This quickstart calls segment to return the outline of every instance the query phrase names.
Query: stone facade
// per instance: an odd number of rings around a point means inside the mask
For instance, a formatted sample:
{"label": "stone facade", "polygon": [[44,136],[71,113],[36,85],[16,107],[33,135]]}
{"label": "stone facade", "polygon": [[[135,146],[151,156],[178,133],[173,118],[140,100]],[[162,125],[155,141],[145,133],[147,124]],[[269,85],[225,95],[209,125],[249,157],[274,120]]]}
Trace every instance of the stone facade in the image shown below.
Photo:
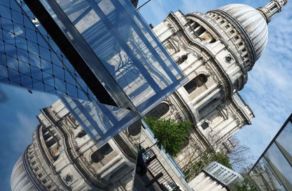
{"label": "stone facade", "polygon": [[65,107],[63,103],[59,100],[49,107],[42,110],[38,117],[40,123],[33,135],[33,139],[32,143],[27,149],[15,165],[11,178],[12,191],[23,190],[48,190],[52,191],[67,190],[118,190],[120,187],[126,190],[131,190],[133,182],[136,158],[131,156],[124,150],[127,144],[120,144],[121,139],[118,137],[113,138],[100,148],[97,148],[96,143],[87,135],[83,129],[75,120]]}
{"label": "stone facade", "polygon": [[[230,152],[233,147],[230,140],[231,136],[246,124],[250,124],[254,116],[251,110],[241,97],[239,92],[244,86],[247,81],[248,74],[266,46],[268,35],[267,21],[271,20],[271,16],[280,11],[287,1],[283,1],[273,0],[266,6],[258,10],[246,5],[236,4],[231,4],[215,10],[210,11],[204,14],[200,13],[184,14],[179,11],[169,14],[165,20],[153,29],[160,40],[186,76],[185,84],[181,87],[163,103],[159,105],[156,109],[152,110],[152,116],[160,117],[168,119],[183,120],[191,121],[193,125],[189,143],[176,157],[177,163],[183,168],[191,162],[195,161],[197,157],[200,157],[200,153],[208,149],[224,152]],[[160,112],[167,108],[169,109],[164,113]]]}
{"label": "stone facade", "polygon": [[189,182],[190,187],[194,190],[203,191],[221,191],[236,190],[235,185],[243,181],[243,177],[241,175],[234,171],[216,162],[212,162],[202,170],[202,172]]}
{"label": "stone facade", "polygon": [[[188,145],[175,157],[177,164],[183,169],[198,158],[203,151],[210,150],[228,152],[234,148],[230,137],[246,124],[250,124],[253,117],[252,111],[239,95],[239,91],[245,86],[248,74],[266,46],[268,34],[267,25],[273,15],[281,10],[288,1],[282,0],[272,0],[268,5],[258,10],[248,6],[236,4],[223,7],[204,14],[200,13],[184,14],[178,11],[170,14],[164,21],[153,29],[157,36],[183,72],[186,77],[184,84],[174,93],[150,111],[148,115],[169,119],[190,121],[193,125]],[[33,136],[33,141],[15,165],[11,178],[11,187],[13,191],[28,190],[130,190],[132,185],[137,151],[135,146],[139,145],[152,151],[165,176],[165,185],[172,181],[182,189],[189,190],[180,169],[176,169],[168,155],[159,149],[149,129],[139,131],[141,124],[137,123],[130,126],[127,131],[121,133],[113,138],[101,148],[97,148],[95,143],[67,110],[61,101],[58,101],[51,106],[42,110],[38,118],[40,123]],[[153,167],[153,172],[158,169]]]}

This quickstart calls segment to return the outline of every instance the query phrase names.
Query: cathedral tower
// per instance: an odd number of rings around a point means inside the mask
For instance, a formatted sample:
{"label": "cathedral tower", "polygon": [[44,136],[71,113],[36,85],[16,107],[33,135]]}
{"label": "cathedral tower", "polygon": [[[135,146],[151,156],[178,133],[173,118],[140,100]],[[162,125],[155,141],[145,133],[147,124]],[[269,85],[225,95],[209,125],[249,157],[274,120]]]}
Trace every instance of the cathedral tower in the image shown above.
{"label": "cathedral tower", "polygon": [[[184,14],[178,11],[170,14],[164,21],[153,29],[160,40],[186,76],[186,83],[148,114],[153,116],[178,120],[187,120],[193,122],[193,127],[188,145],[176,156],[176,161],[184,170],[199,157],[201,153],[209,149],[216,151],[222,151],[229,152],[234,145],[230,139],[233,134],[246,124],[250,124],[253,117],[252,111],[240,96],[238,92],[243,88],[247,81],[248,73],[260,57],[267,43],[268,37],[268,24],[276,13],[280,11],[288,0],[273,0],[264,7],[257,9],[241,4],[231,4],[208,12],[204,14],[198,13]],[[59,100],[50,107],[43,109],[38,118],[40,123],[33,136],[33,141],[14,166],[11,178],[11,191],[26,190],[109,190],[120,189],[129,190],[135,169],[135,157],[128,152],[132,145],[116,136],[103,146],[98,149],[96,144],[69,112]]]}
{"label": "cathedral tower", "polygon": [[234,146],[230,138],[237,131],[246,124],[250,124],[253,117],[252,111],[238,93],[246,84],[248,77],[248,71],[252,70],[255,63],[260,57],[267,44],[268,38],[268,24],[274,15],[279,12],[287,2],[286,0],[271,0],[266,6],[256,9],[247,5],[241,4],[231,4],[210,11],[206,13],[196,13],[184,14],[180,11],[172,13],[160,24],[155,27],[154,31],[184,73],[188,80],[183,87],[179,88],[167,101],[169,106],[169,111],[164,113],[162,117],[167,118],[190,120],[194,123],[194,128],[189,145],[176,157],[177,161],[183,169],[187,163],[196,159],[201,154],[195,154],[211,148],[216,151],[224,151],[229,152]]}

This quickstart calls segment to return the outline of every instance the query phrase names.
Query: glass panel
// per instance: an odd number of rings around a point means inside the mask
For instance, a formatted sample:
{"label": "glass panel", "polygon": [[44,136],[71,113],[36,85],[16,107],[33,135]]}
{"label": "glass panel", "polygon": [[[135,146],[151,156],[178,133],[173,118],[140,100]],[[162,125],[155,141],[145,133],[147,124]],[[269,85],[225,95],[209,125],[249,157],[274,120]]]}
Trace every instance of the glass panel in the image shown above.
{"label": "glass panel", "polygon": [[1,44],[0,53],[1,61],[0,63],[1,67],[0,78],[1,82],[23,87],[30,90],[37,90],[60,95],[67,95],[73,98],[88,100],[93,100],[95,99],[80,77],[60,52],[60,51],[53,42],[48,42],[48,38],[42,34],[40,32],[15,1],[2,1],[0,5],[0,32]]}
{"label": "glass panel", "polygon": [[[6,102],[3,109],[9,113],[0,116],[5,129],[16,126],[20,129],[16,140],[18,152],[22,154],[19,160],[14,166],[11,181],[13,190],[69,190],[78,186],[85,190],[90,190],[98,188],[102,190],[125,189],[132,190],[135,172],[137,155],[141,157],[140,147],[153,149],[153,155],[159,151],[156,141],[146,129],[141,133],[140,117],[149,111],[166,96],[176,89],[183,77],[179,70],[148,27],[132,7],[127,0],[115,1],[59,1],[59,5],[68,16],[70,22],[63,25],[62,19],[58,20],[60,26],[69,37],[77,37],[70,34],[70,23],[80,34],[74,41],[77,50],[81,51],[83,56],[94,62],[88,62],[89,66],[94,70],[96,75],[102,75],[101,80],[108,90],[114,90],[111,94],[118,98],[122,94],[126,94],[129,101],[133,102],[136,112],[99,103],[77,72],[72,66],[42,26],[21,0],[2,0],[0,5],[0,82],[6,85],[0,84],[9,94],[5,95],[0,93],[0,102]],[[142,175],[135,178],[137,184],[146,178],[149,183],[150,178]],[[167,162],[171,164],[171,157],[162,150],[162,155]],[[116,84],[123,91],[119,92],[107,87]],[[29,120],[20,118],[18,112],[27,113]],[[163,179],[174,182],[171,176],[165,172]],[[0,141],[6,142],[15,138],[2,136]],[[8,87],[7,84],[24,88]],[[8,145],[8,151],[15,149]],[[136,185],[139,190],[144,186]],[[47,7],[54,1],[48,1]],[[11,159],[9,169],[13,165]],[[91,59],[92,53],[96,59]],[[102,67],[106,70],[96,70]],[[2,162],[0,167],[4,169]],[[3,172],[8,176],[9,172]],[[160,166],[164,168],[162,162]]]}
{"label": "glass panel", "polygon": [[[0,72],[0,82],[23,87],[31,91],[36,90],[60,95],[63,99],[65,95],[73,101],[78,102],[82,105],[86,101],[87,105],[91,105],[91,107],[87,107],[82,110],[85,114],[91,112],[92,108],[108,108],[98,103],[90,90],[75,70],[40,25],[37,26],[32,23],[33,17],[30,19],[19,5],[13,1],[3,1],[0,5],[0,31],[2,43],[0,54],[1,55]],[[97,121],[97,117],[108,119],[109,118],[104,116],[113,112],[118,115],[121,119],[107,123],[91,125],[91,128],[86,128],[96,134],[95,128],[98,130],[100,128],[108,130],[108,132],[103,132],[103,135],[95,136],[96,140],[101,144],[107,140],[111,136],[117,133],[122,129],[126,127],[131,123],[138,119],[137,115],[127,110],[110,107],[111,112],[98,111],[103,113],[93,116],[90,113],[85,116],[91,116],[93,121]],[[22,18],[14,18],[17,15]],[[22,7],[25,5],[21,3]],[[9,12],[10,9],[14,11]],[[29,10],[24,7],[27,11]]]}
{"label": "glass panel", "polygon": [[[292,159],[292,146],[291,142],[292,134],[292,123],[290,122],[288,122],[288,123],[277,138],[276,141],[279,145],[280,146],[282,147],[283,151],[283,152],[287,152],[287,156],[288,158]],[[291,164],[292,164],[292,160],[291,159]]]}
{"label": "glass panel", "polygon": [[81,100],[75,100],[69,97],[61,97],[61,100],[68,110],[86,131],[90,133],[92,138],[94,138],[97,144],[103,144],[119,132],[121,128],[119,127],[127,127],[131,124],[139,119],[139,117],[129,110],[117,108],[112,106],[107,106],[103,104],[97,103]]}
{"label": "glass panel", "polygon": [[[150,110],[154,105],[175,88],[183,77],[179,69],[149,29],[144,23],[139,15],[126,0],[115,1],[107,0],[98,1],[90,0],[64,1],[51,1],[41,0],[47,9],[62,29],[67,36],[78,50],[88,58],[87,63],[101,81],[107,82],[106,87],[110,89],[114,86],[118,85],[128,97],[128,98],[137,108],[139,112],[143,114]],[[121,92],[115,91],[110,91],[112,96],[119,102]],[[95,52],[92,55],[89,51],[83,52],[87,49],[91,49]],[[107,72],[101,67],[99,61],[104,66]],[[106,73],[110,74],[111,78],[105,77]],[[98,56],[97,62],[93,62]],[[111,82],[113,78],[116,82]]]}
{"label": "glass panel", "polygon": [[288,188],[292,189],[292,170],[291,166],[286,159],[283,154],[279,149],[276,144],[272,144],[271,146],[266,153],[264,157],[274,170],[275,173],[287,187]]}
{"label": "glass panel", "polygon": [[292,150],[291,144],[292,132],[292,125],[290,121],[283,127],[283,128],[278,136],[276,137],[274,142],[270,145],[266,151],[263,156],[252,170],[250,175],[255,182],[260,188],[260,190],[282,190],[280,191],[292,190],[292,156],[291,158]]}
{"label": "glass panel", "polygon": [[287,191],[267,161],[263,158],[262,158],[254,168],[251,172],[250,175],[259,188],[264,191],[265,190],[272,190]]}

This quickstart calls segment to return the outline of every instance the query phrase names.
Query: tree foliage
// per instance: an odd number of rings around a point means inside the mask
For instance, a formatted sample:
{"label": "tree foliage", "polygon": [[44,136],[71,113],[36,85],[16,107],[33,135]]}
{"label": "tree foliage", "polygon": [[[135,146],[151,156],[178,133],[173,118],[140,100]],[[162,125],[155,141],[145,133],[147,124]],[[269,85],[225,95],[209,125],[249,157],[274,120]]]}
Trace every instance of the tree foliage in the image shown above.
{"label": "tree foliage", "polygon": [[258,191],[257,187],[253,180],[246,176],[244,177],[244,181],[236,184],[233,189],[233,190],[238,191]]}
{"label": "tree foliage", "polygon": [[246,166],[248,166],[251,161],[253,158],[252,154],[251,156],[250,148],[240,143],[238,139],[234,138],[232,138],[232,142],[236,145],[234,148],[228,155],[232,164],[233,168],[237,169],[241,169]]}
{"label": "tree foliage", "polygon": [[232,166],[229,159],[227,155],[223,153],[211,151],[210,150],[202,153],[199,159],[195,162],[187,166],[185,170],[184,171],[186,175],[187,179],[189,179],[189,180],[193,178],[201,172],[205,166],[214,161],[215,161],[227,167],[232,169]]}
{"label": "tree foliage", "polygon": [[187,145],[189,137],[191,127],[191,123],[185,121],[179,122],[173,121],[175,120],[165,119],[160,119],[149,117],[145,119],[146,122],[152,130],[155,136],[158,140],[158,145],[162,145],[168,153],[174,156],[186,145]]}
{"label": "tree foliage", "polygon": [[241,175],[243,176],[244,180],[235,184],[232,190],[239,191],[257,191],[259,190],[254,180],[249,176],[249,172],[253,165],[250,165],[242,169]]}

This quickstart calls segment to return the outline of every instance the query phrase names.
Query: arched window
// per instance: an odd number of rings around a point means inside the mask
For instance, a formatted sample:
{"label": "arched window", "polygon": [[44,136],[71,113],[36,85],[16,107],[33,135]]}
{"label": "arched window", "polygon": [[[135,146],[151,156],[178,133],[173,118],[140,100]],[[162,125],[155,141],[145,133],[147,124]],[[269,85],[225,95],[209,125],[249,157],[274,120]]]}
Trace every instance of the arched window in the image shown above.
{"label": "arched window", "polygon": [[146,115],[149,117],[153,117],[158,118],[164,115],[168,112],[170,108],[168,103],[164,102],[161,103],[153,109]]}
{"label": "arched window", "polygon": [[109,144],[108,143],[106,144],[99,149],[99,152],[104,155],[106,155],[113,151],[113,150]]}
{"label": "arched window", "polygon": [[207,75],[203,74],[199,74],[195,79],[196,79],[197,86],[200,87],[206,83],[208,79]]}
{"label": "arched window", "polygon": [[107,143],[99,149],[94,152],[91,156],[91,158],[92,162],[97,163],[101,161],[105,156],[106,154],[107,156],[110,152],[114,151],[113,150],[109,144]]}
{"label": "arched window", "polygon": [[176,60],[177,64],[181,64],[185,61],[187,60],[188,56],[188,54],[185,54],[178,58],[177,62]]}
{"label": "arched window", "polygon": [[91,156],[91,161],[95,163],[97,163],[101,161],[104,157],[104,156],[99,153],[98,150],[94,152]]}
{"label": "arched window", "polygon": [[200,74],[192,80],[187,83],[184,87],[189,94],[193,92],[197,87],[200,87],[206,83],[208,79],[207,75],[203,74]]}
{"label": "arched window", "polygon": [[83,130],[81,131],[77,134],[78,139],[79,138],[81,138],[85,136],[86,134],[87,133]]}
{"label": "arched window", "polygon": [[131,136],[135,136],[139,134],[141,130],[141,125],[142,125],[140,121],[138,121],[134,123],[128,127],[128,132]]}
{"label": "arched window", "polygon": [[189,94],[193,92],[197,87],[196,78],[194,78],[194,79],[187,83],[184,87]]}

